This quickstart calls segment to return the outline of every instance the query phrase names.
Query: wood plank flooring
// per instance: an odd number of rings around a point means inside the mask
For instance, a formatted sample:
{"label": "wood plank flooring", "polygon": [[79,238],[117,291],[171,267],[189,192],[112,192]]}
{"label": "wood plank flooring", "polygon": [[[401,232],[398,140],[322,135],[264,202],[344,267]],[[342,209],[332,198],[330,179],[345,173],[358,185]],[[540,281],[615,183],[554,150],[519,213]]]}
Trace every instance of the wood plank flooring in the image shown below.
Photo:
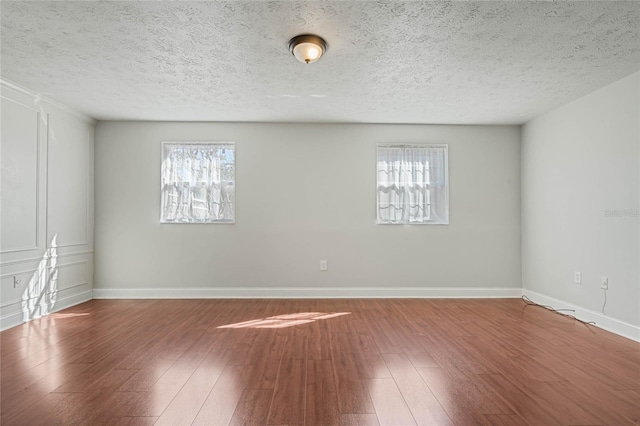
{"label": "wood plank flooring", "polygon": [[0,421],[2,425],[346,425],[640,425],[640,344],[514,299],[472,300],[352,299],[332,300],[94,300],[0,333]]}

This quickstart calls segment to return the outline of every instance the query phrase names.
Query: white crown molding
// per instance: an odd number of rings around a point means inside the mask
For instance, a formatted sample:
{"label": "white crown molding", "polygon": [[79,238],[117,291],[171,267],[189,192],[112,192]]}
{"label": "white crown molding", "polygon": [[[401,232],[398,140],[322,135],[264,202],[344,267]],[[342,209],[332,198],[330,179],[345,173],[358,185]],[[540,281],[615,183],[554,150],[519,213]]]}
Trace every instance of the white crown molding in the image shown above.
{"label": "white crown molding", "polygon": [[575,311],[575,317],[583,321],[590,322],[595,322],[595,326],[602,329],[630,339],[636,341],[640,342],[640,327],[615,319],[597,312],[574,305],[527,289],[523,289],[523,294],[534,302],[539,304],[551,306],[556,309],[570,309]]}
{"label": "white crown molding", "polygon": [[93,299],[187,299],[210,298],[252,298],[269,299],[292,298],[519,298],[523,295],[521,288],[462,288],[378,287],[217,287],[214,288],[94,288]]}
{"label": "white crown molding", "polygon": [[5,78],[0,78],[0,89],[10,89],[34,99],[35,100],[39,99],[48,104],[56,109],[63,111],[89,124],[93,125],[97,124],[97,120],[60,102],[49,97],[38,93]]}

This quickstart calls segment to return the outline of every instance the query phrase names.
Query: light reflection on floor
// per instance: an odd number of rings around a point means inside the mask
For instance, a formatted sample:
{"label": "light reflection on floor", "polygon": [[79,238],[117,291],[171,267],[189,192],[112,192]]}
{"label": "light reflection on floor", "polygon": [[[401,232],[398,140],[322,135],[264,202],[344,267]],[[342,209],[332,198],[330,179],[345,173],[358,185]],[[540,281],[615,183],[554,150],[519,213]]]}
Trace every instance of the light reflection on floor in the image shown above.
{"label": "light reflection on floor", "polygon": [[242,322],[220,326],[216,328],[284,328],[314,322],[318,320],[328,319],[350,314],[350,312],[327,313],[319,312],[302,312],[304,313],[286,314],[280,315]]}
{"label": "light reflection on floor", "polygon": [[53,313],[48,315],[49,320],[50,319],[61,319],[77,317],[91,315],[88,313]]}

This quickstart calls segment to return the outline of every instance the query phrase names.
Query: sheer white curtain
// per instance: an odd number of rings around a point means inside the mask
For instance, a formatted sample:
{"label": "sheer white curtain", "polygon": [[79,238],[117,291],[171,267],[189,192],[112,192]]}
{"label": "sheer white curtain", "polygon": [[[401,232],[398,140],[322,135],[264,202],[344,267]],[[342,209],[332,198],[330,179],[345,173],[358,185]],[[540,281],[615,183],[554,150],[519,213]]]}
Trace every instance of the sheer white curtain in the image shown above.
{"label": "sheer white curtain", "polygon": [[162,201],[161,222],[181,223],[234,222],[234,212],[235,162],[234,144],[204,143],[164,143],[163,148],[162,179]]}
{"label": "sheer white curtain", "polygon": [[400,224],[448,224],[448,219],[447,158],[447,145],[429,145],[415,146],[393,145],[379,145],[377,151],[377,218],[379,223]]}

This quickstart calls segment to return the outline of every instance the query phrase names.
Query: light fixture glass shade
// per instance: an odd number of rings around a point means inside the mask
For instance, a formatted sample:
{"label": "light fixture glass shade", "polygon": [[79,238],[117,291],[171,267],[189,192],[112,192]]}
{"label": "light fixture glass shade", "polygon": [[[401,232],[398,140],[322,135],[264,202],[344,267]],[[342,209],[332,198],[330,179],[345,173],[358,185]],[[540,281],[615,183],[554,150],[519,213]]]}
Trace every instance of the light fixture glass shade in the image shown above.
{"label": "light fixture glass shade", "polygon": [[289,49],[294,56],[301,62],[309,64],[317,61],[323,55],[326,50],[326,42],[320,37],[313,35],[300,35],[293,38],[289,42]]}
{"label": "light fixture glass shade", "polygon": [[318,60],[322,54],[321,48],[313,43],[301,43],[294,47],[293,51],[293,55],[301,62],[312,63]]}

